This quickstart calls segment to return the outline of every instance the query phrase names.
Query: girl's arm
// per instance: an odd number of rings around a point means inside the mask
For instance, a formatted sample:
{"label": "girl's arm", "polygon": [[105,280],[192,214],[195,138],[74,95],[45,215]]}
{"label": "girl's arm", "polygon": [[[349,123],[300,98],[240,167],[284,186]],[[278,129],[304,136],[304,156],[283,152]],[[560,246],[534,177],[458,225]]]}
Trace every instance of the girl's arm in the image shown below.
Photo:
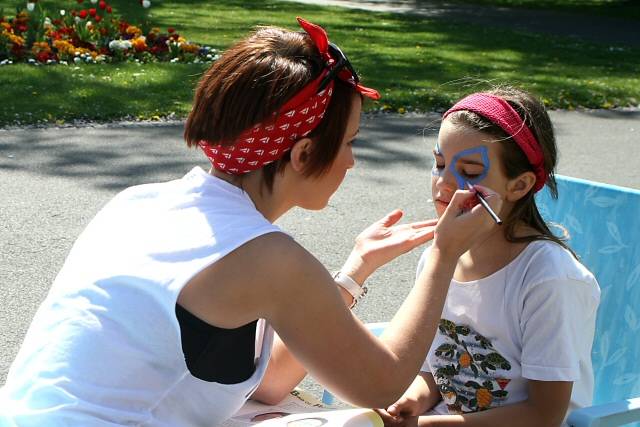
{"label": "girl's arm", "polygon": [[451,427],[455,426],[478,427],[555,427],[560,426],[566,414],[569,404],[573,382],[547,381],[537,381],[529,380],[528,391],[529,396],[527,400],[517,403],[484,411],[460,415],[444,415],[424,416],[418,417],[418,427]]}

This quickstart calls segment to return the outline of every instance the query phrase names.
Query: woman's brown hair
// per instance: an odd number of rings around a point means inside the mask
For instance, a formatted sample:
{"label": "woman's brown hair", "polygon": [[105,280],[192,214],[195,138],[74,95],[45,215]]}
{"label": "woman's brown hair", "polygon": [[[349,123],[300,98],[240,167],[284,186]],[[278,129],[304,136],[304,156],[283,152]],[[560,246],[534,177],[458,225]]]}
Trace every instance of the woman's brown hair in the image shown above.
{"label": "woman's brown hair", "polygon": [[[268,118],[306,85],[320,74],[323,65],[319,54],[308,34],[275,27],[262,27],[228,49],[209,69],[200,80],[196,90],[192,109],[186,122],[184,136],[188,146],[197,146],[200,141],[219,143],[223,145],[233,145],[235,139],[246,129]],[[328,170],[336,157],[345,133],[356,90],[348,84],[336,79],[332,97],[322,122],[307,136],[314,141],[304,172],[306,176],[319,176]],[[289,151],[284,157],[263,167],[264,182],[268,189],[272,189],[275,174],[283,169],[290,158]]]}
{"label": "woman's brown hair", "polygon": [[[544,168],[547,173],[546,185],[554,199],[558,198],[557,187],[554,175],[558,154],[552,123],[542,102],[530,93],[511,87],[500,87],[486,92],[500,97],[510,104],[529,128],[540,145],[544,159]],[[573,253],[565,242],[567,235],[566,231],[561,227],[562,237],[556,237],[542,217],[535,202],[535,193],[533,187],[526,195],[517,201],[503,224],[506,240],[512,242],[528,242],[536,240],[548,240],[553,241],[568,249]],[[512,179],[527,171],[533,172],[533,168],[522,150],[511,136],[506,133],[503,129],[489,120],[473,112],[467,111],[460,111],[450,115],[448,119],[454,124],[470,128],[490,135],[500,142],[500,154],[502,163],[508,178]],[[536,230],[540,234],[517,237],[514,230],[520,221]]]}

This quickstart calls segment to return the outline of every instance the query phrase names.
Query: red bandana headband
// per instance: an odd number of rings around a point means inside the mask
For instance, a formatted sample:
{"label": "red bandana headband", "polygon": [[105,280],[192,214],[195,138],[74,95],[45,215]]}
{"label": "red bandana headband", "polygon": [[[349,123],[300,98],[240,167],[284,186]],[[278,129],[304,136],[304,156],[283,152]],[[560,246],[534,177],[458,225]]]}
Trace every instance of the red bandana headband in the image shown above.
{"label": "red bandana headband", "polygon": [[[327,34],[322,28],[298,17],[299,23],[312,39],[325,63],[325,68],[318,77],[308,84],[295,95],[268,120],[257,124],[242,132],[235,140],[233,145],[224,146],[220,143],[200,141],[199,145],[210,160],[214,168],[235,175],[247,173],[260,168],[282,157],[300,139],[312,132],[322,120],[332,97],[334,84],[332,73],[334,67],[344,65],[344,61],[348,66],[337,71],[337,78],[350,83],[363,95],[375,99],[379,99],[378,92],[359,84],[357,75],[351,69],[347,59],[340,52],[341,58],[333,58],[330,52],[330,46]],[[324,79],[330,79],[327,84]],[[335,52],[336,47],[332,46]],[[320,90],[324,82],[324,87]]]}
{"label": "red bandana headband", "polygon": [[500,127],[511,137],[512,137],[526,156],[533,169],[536,176],[536,183],[534,187],[534,193],[543,188],[547,179],[547,174],[544,167],[544,157],[540,146],[531,131],[519,115],[507,101],[495,95],[484,93],[475,93],[464,98],[456,104],[444,114],[443,119],[452,113],[465,110],[473,112],[489,120]]}

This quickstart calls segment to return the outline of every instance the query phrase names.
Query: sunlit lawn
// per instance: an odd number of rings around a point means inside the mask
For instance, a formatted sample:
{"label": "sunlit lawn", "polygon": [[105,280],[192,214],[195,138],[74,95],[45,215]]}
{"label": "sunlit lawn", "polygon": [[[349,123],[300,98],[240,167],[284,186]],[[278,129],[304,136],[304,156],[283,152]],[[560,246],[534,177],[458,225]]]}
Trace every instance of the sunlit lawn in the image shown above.
{"label": "sunlit lawn", "polygon": [[[382,101],[368,104],[368,110],[412,110],[429,111],[446,107],[464,93],[487,87],[483,82],[516,84],[538,93],[549,106],[556,108],[634,106],[640,102],[640,49],[585,44],[566,39],[512,32],[461,23],[430,20],[414,16],[375,13],[274,1],[194,0],[163,0],[153,2],[148,18],[150,25],[175,28],[190,40],[223,49],[257,25],[278,25],[296,29],[295,17],[299,15],[325,26],[332,40],[343,46],[368,85],[378,88],[383,95]],[[188,113],[195,83],[207,66],[200,64],[149,64],[121,63],[101,65],[44,66],[14,65],[0,67],[0,85],[3,101],[0,105],[0,126],[21,123],[58,122],[87,119],[103,121],[127,117],[145,119],[170,115],[182,118]],[[138,3],[130,0],[113,0],[114,9],[129,17],[133,13],[143,19],[143,12]],[[71,9],[77,2],[40,0],[50,10]],[[11,0],[0,0],[6,14],[13,4]]]}

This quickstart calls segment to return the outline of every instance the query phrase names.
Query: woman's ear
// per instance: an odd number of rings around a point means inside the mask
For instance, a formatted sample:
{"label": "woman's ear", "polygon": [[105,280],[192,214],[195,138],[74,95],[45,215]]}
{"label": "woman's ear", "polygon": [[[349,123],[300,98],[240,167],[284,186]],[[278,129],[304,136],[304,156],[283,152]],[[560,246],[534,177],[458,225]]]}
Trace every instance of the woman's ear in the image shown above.
{"label": "woman's ear", "polygon": [[505,196],[506,200],[511,202],[515,202],[525,196],[532,188],[536,182],[536,175],[532,172],[528,171],[523,173],[515,178],[511,180],[507,183],[507,191]]}
{"label": "woman's ear", "polygon": [[312,142],[310,138],[303,138],[296,142],[291,149],[290,164],[293,170],[299,173],[303,173],[304,170],[307,163]]}

